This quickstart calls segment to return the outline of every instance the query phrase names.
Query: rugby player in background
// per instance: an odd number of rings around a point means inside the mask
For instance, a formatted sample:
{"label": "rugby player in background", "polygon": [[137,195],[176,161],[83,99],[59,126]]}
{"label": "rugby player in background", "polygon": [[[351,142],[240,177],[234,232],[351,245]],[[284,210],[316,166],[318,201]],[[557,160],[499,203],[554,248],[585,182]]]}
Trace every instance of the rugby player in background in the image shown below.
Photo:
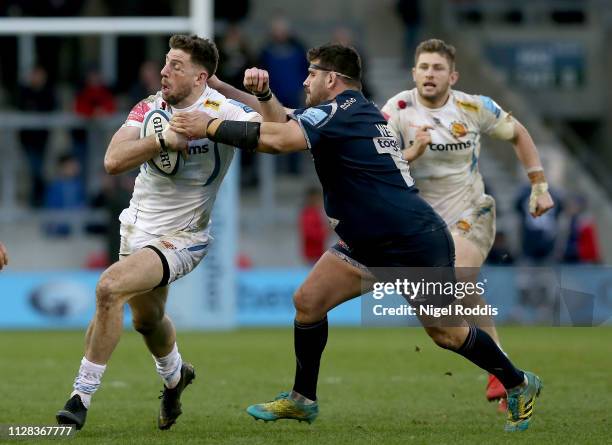
{"label": "rugby player in background", "polygon": [[[336,45],[325,45],[308,51],[309,73],[304,83],[307,108],[287,111],[275,98],[269,88],[267,72],[255,69],[246,70],[245,84],[259,99],[264,123],[230,121],[212,118],[203,111],[174,114],[170,128],[190,138],[208,137],[212,140],[251,150],[275,154],[310,150],[324,192],[326,212],[334,229],[344,242],[325,252],[294,296],[296,311],[294,334],[296,369],[293,391],[282,393],[273,401],[248,407],[247,412],[255,418],[271,421],[285,418],[311,422],[319,415],[316,391],[321,357],[327,341],[328,329],[327,312],[339,304],[363,294],[371,272],[381,282],[393,282],[397,279],[420,280],[421,276],[408,275],[414,267],[445,282],[454,282],[454,249],[451,236],[444,222],[418,194],[397,141],[380,111],[361,94],[361,68],[359,56],[353,48]],[[432,318],[420,314],[419,318],[430,337],[440,347],[451,350],[498,377],[508,391],[510,400],[505,431],[518,431],[526,429],[533,413],[534,402],[542,387],[540,379],[535,374],[517,369],[486,332],[455,317]],[[418,300],[408,300],[415,306],[431,304],[444,308],[453,303],[454,298],[442,295],[421,295]]]}
{"label": "rugby player in background", "polygon": [[[210,142],[204,138],[190,141],[168,128],[160,134],[139,138],[147,114],[160,108],[171,115],[175,112],[208,109],[213,116],[239,120],[261,119],[260,115],[244,105],[225,97],[207,85],[207,79],[215,73],[218,62],[218,52],[213,42],[196,36],[176,35],[171,37],[165,65],[161,71],[161,90],[138,103],[130,112],[126,121],[110,141],[104,160],[106,172],[115,175],[140,167],[130,206],[121,213],[121,237],[120,260],[112,265],[101,275],[96,288],[96,312],[85,336],[85,352],[69,399],[56,416],[59,424],[75,424],[77,429],[83,428],[92,397],[99,386],[108,361],[120,338],[123,327],[123,307],[126,302],[130,305],[133,326],[142,336],[153,357],[157,371],[164,383],[157,426],[163,430],[170,428],[181,413],[180,395],[196,376],[193,366],[183,362],[177,346],[175,329],[165,310],[169,284],[191,272],[205,256],[212,241],[210,234],[210,216],[217,192],[232,160],[235,151],[233,147]],[[149,161],[157,156],[165,143],[186,154],[184,158],[178,157],[178,169],[168,174]]]}
{"label": "rugby player in background", "polygon": [[[431,39],[421,43],[415,51],[415,66],[412,71],[415,88],[401,92],[389,99],[381,110],[398,137],[405,158],[410,164],[412,176],[421,195],[447,223],[453,237],[456,255],[457,279],[463,281],[476,281],[480,268],[487,257],[495,239],[495,200],[485,193],[483,180],[478,168],[478,161],[481,148],[481,135],[485,134],[511,143],[532,184],[529,208],[532,217],[538,217],[553,207],[541,162],[533,141],[525,127],[488,97],[463,93],[452,89],[459,77],[455,69],[455,48],[441,40]],[[501,400],[500,406],[504,407],[506,392],[500,381],[490,373],[486,391],[487,400]],[[484,330],[500,345],[500,341],[491,316],[475,316],[469,320]],[[463,306],[484,307],[485,302],[481,295],[474,293],[462,301]]]}

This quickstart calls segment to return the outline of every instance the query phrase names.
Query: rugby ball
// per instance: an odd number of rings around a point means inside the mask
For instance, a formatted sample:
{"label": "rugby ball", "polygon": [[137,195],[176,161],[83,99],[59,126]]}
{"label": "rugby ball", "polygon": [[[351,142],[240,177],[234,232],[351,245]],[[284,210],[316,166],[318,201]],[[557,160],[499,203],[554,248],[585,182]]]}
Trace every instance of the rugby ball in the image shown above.
{"label": "rugby ball", "polygon": [[[143,138],[153,134],[160,133],[169,125],[170,116],[166,111],[159,109],[154,109],[145,115],[145,119],[141,128],[141,138]],[[178,151],[168,150],[162,148],[157,156],[156,156],[149,161],[149,164],[161,173],[170,176],[175,175],[178,169],[180,159]]]}

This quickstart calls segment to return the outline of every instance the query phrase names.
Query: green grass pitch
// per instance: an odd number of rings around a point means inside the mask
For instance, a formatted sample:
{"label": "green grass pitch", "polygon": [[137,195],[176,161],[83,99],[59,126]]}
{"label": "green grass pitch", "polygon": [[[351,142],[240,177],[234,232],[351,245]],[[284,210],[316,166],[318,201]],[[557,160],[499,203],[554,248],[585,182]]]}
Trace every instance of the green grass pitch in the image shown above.
{"label": "green grass pitch", "polygon": [[[253,329],[228,332],[179,332],[179,347],[184,359],[195,364],[197,378],[183,395],[183,414],[171,431],[157,431],[156,420],[161,382],[155,372],[152,359],[138,335],[129,331],[125,333],[109,365],[100,390],[94,397],[85,428],[71,441],[87,444],[272,444],[481,444],[544,444],[609,443],[612,436],[612,328],[512,328],[500,329],[505,349],[517,364],[539,374],[544,382],[543,394],[536,405],[533,423],[527,433],[503,433],[504,417],[484,399],[485,373],[457,355],[437,348],[420,329],[331,328],[327,349],[324,354],[319,387],[320,416],[312,425],[290,421],[272,423],[256,422],[243,411],[248,404],[269,400],[282,390],[290,389],[294,371],[291,329]],[[53,424],[55,413],[66,400],[82,355],[83,332],[0,332],[0,394],[2,402],[0,424]],[[41,443],[49,439],[11,441],[9,443]]]}

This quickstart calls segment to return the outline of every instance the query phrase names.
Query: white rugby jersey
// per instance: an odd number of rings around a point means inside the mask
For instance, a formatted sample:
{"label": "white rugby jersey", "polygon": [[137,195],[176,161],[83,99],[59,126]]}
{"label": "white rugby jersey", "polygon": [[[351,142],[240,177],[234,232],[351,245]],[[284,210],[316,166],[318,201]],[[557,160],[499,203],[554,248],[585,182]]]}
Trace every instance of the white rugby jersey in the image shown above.
{"label": "white rugby jersey", "polygon": [[482,133],[508,139],[512,132],[507,127],[512,125],[512,117],[486,96],[471,95],[458,91],[451,90],[449,100],[442,107],[435,109],[427,108],[418,101],[416,88],[401,92],[388,100],[381,110],[395,132],[403,149],[412,145],[418,128],[426,124],[434,128],[429,130],[432,141],[421,156],[410,163],[411,173],[421,194],[442,217],[449,226],[455,224],[463,212],[471,207],[473,202],[484,194],[484,184],[478,169],[478,162],[481,146],[480,138]]}
{"label": "white rugby jersey", "polygon": [[[136,180],[130,206],[122,212],[119,218],[122,223],[133,224],[143,231],[151,234],[160,235],[169,234],[179,230],[196,231],[203,230],[208,226],[212,209],[217,192],[233,158],[235,148],[213,142],[207,139],[189,141],[189,156],[187,160],[179,156],[179,167],[176,173],[171,176],[164,174],[147,162],[142,164]],[[231,120],[248,121],[260,115],[246,105],[226,98],[217,91],[207,86],[198,100],[192,105],[183,109],[173,108],[164,101],[160,92],[141,101],[130,112],[124,126],[141,128],[148,112],[154,109],[163,109],[170,114],[176,111],[204,111],[211,116]]]}

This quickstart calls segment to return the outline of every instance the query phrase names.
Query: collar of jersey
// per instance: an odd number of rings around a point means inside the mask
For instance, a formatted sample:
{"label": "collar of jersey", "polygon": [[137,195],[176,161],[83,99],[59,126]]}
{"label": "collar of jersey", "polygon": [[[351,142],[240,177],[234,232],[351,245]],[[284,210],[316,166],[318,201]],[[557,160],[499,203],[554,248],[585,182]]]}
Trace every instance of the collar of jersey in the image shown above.
{"label": "collar of jersey", "polygon": [[338,94],[335,98],[326,101],[316,106],[318,106],[327,105],[335,101],[338,102],[338,98],[341,96],[349,94],[355,96],[362,93],[359,91],[348,88],[347,89]]}
{"label": "collar of jersey", "polygon": [[416,88],[414,88],[414,99],[419,105],[420,106],[426,109],[426,110],[434,112],[442,110],[449,105],[452,101],[454,96],[454,92],[451,88],[448,99],[441,107],[436,108],[432,108],[428,107],[419,101],[418,94],[418,92]]}
{"label": "collar of jersey", "polygon": [[202,95],[191,105],[187,107],[183,108],[179,108],[173,107],[173,111],[175,112],[179,111],[180,112],[189,112],[195,110],[199,105],[203,103],[206,97],[210,95],[211,91],[212,91],[210,87],[207,85],[203,91]]}

